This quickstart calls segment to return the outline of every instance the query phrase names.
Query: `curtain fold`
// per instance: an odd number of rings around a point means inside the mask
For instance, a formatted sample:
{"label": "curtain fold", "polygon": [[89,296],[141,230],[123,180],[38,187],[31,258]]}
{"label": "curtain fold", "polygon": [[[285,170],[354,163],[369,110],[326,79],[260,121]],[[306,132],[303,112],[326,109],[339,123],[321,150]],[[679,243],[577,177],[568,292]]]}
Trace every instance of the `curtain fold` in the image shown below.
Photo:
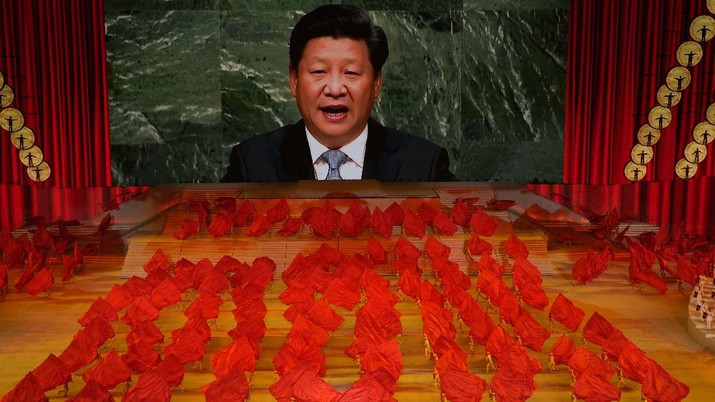
{"label": "curtain fold", "polygon": [[[677,49],[683,42],[692,40],[689,33],[691,21],[699,15],[709,15],[706,0],[570,0],[567,74],[564,171],[564,182],[576,184],[624,184],[629,182],[624,173],[625,166],[630,159],[630,151],[637,142],[636,133],[641,126],[648,123],[647,113],[658,104],[656,94],[671,68],[679,66],[676,56]],[[690,68],[692,83],[683,91],[680,103],[670,109],[673,115],[672,123],[661,132],[661,140],[653,146],[654,158],[648,165],[644,181],[679,180],[675,175],[675,164],[683,155],[685,145],[692,140],[692,130],[698,122],[705,120],[707,106],[715,101],[715,50],[714,39],[702,44],[704,57],[700,63]],[[698,165],[697,176],[715,176],[715,156],[710,156]]]}
{"label": "curtain fold", "polygon": [[[5,83],[13,88],[16,98],[12,106],[25,116],[26,124],[35,133],[37,146],[41,149],[53,172],[43,186],[66,187],[84,187],[111,186],[111,171],[106,54],[103,1],[89,0],[11,0],[0,2],[0,70],[5,78]],[[27,174],[7,133],[3,132],[0,138],[0,184],[34,184]]]}

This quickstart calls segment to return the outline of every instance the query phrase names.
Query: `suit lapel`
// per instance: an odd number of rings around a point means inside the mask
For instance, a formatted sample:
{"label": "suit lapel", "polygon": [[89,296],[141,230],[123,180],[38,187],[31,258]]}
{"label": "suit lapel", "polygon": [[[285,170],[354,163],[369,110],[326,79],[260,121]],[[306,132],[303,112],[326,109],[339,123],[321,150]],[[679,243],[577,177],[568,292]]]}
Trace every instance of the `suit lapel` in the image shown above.
{"label": "suit lapel", "polygon": [[303,120],[301,120],[289,127],[283,142],[281,145],[280,154],[281,162],[277,173],[279,182],[288,182],[300,180],[310,180],[315,178],[314,170],[308,142],[306,136]]}
{"label": "suit lapel", "polygon": [[395,151],[388,140],[388,133],[386,128],[372,119],[368,120],[368,137],[366,145],[365,158],[363,164],[363,170],[362,179],[375,179],[383,181],[395,181],[400,169],[400,165],[399,160],[391,157]]}

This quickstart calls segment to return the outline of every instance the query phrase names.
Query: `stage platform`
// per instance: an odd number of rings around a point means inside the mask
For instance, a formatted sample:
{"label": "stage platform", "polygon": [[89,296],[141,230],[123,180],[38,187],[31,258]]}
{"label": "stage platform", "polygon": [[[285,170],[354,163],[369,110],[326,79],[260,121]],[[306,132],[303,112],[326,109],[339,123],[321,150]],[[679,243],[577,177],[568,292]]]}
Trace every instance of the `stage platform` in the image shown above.
{"label": "stage platform", "polygon": [[[234,184],[176,185],[158,186],[110,211],[115,222],[100,239],[91,236],[106,213],[94,216],[71,230],[84,243],[100,241],[100,250],[85,256],[85,270],[64,283],[59,280],[63,268],[57,259],[51,260],[56,280],[50,295],[33,296],[10,289],[0,302],[0,362],[0,396],[5,394],[50,354],[60,355],[81,328],[77,321],[98,297],[105,297],[112,287],[135,275],[145,277],[143,266],[160,248],[174,263],[183,257],[194,262],[206,257],[215,264],[225,254],[248,263],[264,255],[277,262],[276,276],[263,297],[267,307],[266,330],[250,389],[251,401],[274,401],[267,388],[276,381],[272,359],[285,340],[291,325],[283,316],[286,306],[277,298],[286,288],[280,277],[297,253],[308,254],[325,243],[347,254],[362,252],[371,233],[367,230],[354,237],[338,234],[331,238],[317,238],[308,227],[289,237],[278,236],[279,224],[271,226],[268,232],[256,237],[246,236],[247,227],[240,227],[225,236],[215,239],[203,227],[197,236],[180,241],[172,236],[185,219],[198,219],[195,213],[185,209],[193,201],[213,202],[221,196],[251,201],[259,214],[287,197],[291,216],[299,216],[304,209],[324,203],[326,199],[343,213],[356,200],[365,207],[385,209],[394,202],[417,208],[422,202],[448,212],[457,198],[479,200],[474,204],[483,207],[491,199],[516,201],[510,208],[486,212],[500,223],[494,235],[484,238],[494,246],[493,258],[508,267],[513,261],[504,253],[504,243],[513,233],[531,250],[528,260],[542,271],[543,287],[551,304],[560,292],[586,313],[585,321],[596,311],[672,375],[692,388],[687,400],[709,400],[715,381],[712,371],[715,361],[710,343],[713,338],[689,316],[691,287],[686,284],[682,290],[672,281],[666,294],[628,284],[628,250],[617,250],[608,270],[589,285],[574,285],[571,270],[575,261],[589,248],[604,244],[593,235],[594,224],[562,205],[517,185],[480,183],[365,184],[348,183],[339,188],[302,183],[275,186]],[[426,358],[420,313],[415,302],[403,294],[395,307],[402,315],[403,334],[398,340],[405,365],[394,396],[399,401],[441,401],[433,380],[434,361]],[[227,332],[235,326],[232,301],[227,297],[212,331],[201,368],[186,364],[183,385],[172,391],[172,401],[204,400],[201,388],[215,379],[211,369],[211,357],[232,341]],[[548,352],[562,334],[582,346],[581,335],[556,324],[541,352],[527,351],[542,364],[542,370],[535,376],[536,390],[529,401],[570,401],[572,386],[568,368],[561,364],[553,374],[547,369]],[[355,311],[334,307],[347,320],[332,336],[322,351],[327,357],[326,381],[341,392],[360,377],[359,367],[342,352],[352,340]],[[430,234],[452,249],[450,257],[475,283],[475,258],[466,251],[469,229],[461,228],[451,237],[428,231],[423,239],[407,235],[396,225],[389,239],[375,236],[395,260],[394,244],[401,235],[422,250]],[[457,324],[457,342],[468,355],[469,371],[489,383],[495,373],[486,371],[485,347],[477,344],[471,353],[466,328]],[[179,307],[162,310],[156,325],[167,335],[187,321]],[[128,327],[120,322],[115,325],[116,336],[99,349],[102,356],[113,348],[124,354]],[[59,396],[56,389],[47,393],[50,400],[64,401],[83,388],[82,369],[73,374],[68,397]],[[641,401],[640,384],[625,379],[621,401]],[[653,223],[630,221],[630,234],[658,230]],[[395,272],[386,263],[377,271],[390,281],[392,291],[397,293]],[[551,328],[546,312],[525,307],[544,328]],[[436,283],[429,261],[422,257],[423,279]],[[197,295],[187,291],[180,305],[184,307]],[[121,385],[111,391],[115,399],[120,401],[124,389]],[[10,287],[16,282],[21,272],[10,269]],[[14,235],[30,234],[31,226],[14,230]],[[600,347],[586,343],[588,349],[600,356]],[[489,310],[489,315],[499,323],[497,311]],[[503,280],[510,287],[512,278],[507,274]],[[562,235],[567,228],[572,235],[566,239]],[[469,292],[476,297],[474,285]]]}

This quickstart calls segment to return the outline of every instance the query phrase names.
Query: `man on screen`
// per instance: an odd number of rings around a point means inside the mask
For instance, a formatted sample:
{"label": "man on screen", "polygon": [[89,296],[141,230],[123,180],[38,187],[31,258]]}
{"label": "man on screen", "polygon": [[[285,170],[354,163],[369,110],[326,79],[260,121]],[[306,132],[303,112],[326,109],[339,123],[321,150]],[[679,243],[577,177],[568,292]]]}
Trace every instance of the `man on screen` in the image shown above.
{"label": "man on screen", "polygon": [[374,24],[366,12],[356,7],[343,5],[326,5],[317,8],[301,18],[291,33],[289,51],[289,85],[302,118],[299,122],[246,140],[233,147],[223,182],[287,182],[299,180],[372,179],[383,181],[450,181],[455,178],[449,170],[449,158],[446,150],[424,139],[393,129],[382,126],[370,117],[373,105],[380,91],[382,82],[382,67],[389,54],[386,35],[380,27]]}

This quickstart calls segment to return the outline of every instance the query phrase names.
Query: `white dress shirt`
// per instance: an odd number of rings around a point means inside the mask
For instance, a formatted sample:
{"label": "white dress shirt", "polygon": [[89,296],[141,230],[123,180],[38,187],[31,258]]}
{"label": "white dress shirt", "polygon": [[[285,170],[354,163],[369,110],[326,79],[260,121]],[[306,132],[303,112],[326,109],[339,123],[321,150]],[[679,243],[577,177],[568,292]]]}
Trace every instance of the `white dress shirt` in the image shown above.
{"label": "white dress shirt", "polygon": [[[340,174],[343,179],[350,180],[361,180],[368,132],[366,125],[361,134],[352,141],[339,149],[347,155],[348,159],[340,168]],[[328,148],[316,140],[306,127],[306,134],[309,145],[314,168],[315,178],[318,180],[325,180],[327,176],[329,168],[328,164],[320,157]]]}

